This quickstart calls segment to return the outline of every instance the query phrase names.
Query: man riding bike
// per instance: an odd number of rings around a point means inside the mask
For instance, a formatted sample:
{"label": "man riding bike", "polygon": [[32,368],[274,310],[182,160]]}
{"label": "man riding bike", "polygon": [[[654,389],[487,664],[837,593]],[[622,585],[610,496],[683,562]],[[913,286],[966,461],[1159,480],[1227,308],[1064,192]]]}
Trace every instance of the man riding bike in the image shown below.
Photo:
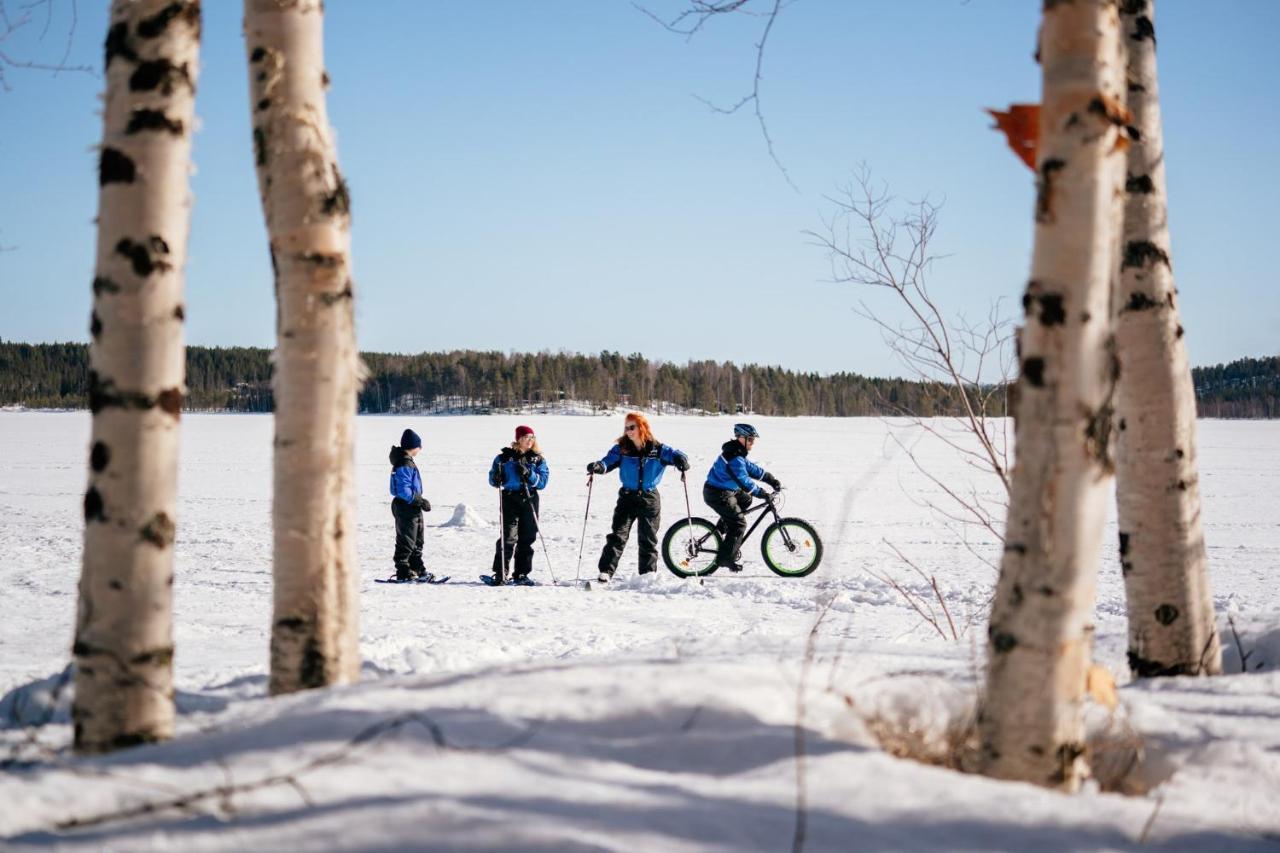
{"label": "man riding bike", "polygon": [[708,473],[703,492],[704,502],[715,511],[720,519],[717,529],[721,529],[724,535],[717,556],[716,564],[736,573],[742,571],[739,548],[748,523],[744,513],[751,505],[753,496],[768,499],[770,495],[752,481],[762,481],[776,491],[783,487],[777,478],[746,458],[760,433],[750,424],[740,423],[734,426],[734,439],[723,444],[722,451]]}

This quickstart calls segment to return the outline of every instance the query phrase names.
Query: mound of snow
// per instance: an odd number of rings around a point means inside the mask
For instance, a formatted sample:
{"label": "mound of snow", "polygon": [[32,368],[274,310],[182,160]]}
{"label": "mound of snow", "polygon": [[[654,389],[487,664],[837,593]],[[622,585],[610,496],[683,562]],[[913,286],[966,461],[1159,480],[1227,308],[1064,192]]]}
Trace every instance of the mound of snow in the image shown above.
{"label": "mound of snow", "polygon": [[464,503],[460,503],[455,506],[452,518],[438,526],[443,527],[458,527],[467,528],[488,527],[488,523],[478,514]]}

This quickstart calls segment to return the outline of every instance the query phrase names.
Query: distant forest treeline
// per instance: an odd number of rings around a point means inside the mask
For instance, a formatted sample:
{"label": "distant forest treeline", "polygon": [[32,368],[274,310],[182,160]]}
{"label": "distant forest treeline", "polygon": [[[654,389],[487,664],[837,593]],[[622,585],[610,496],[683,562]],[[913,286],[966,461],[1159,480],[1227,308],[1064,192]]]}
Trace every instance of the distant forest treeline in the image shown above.
{"label": "distant forest treeline", "polygon": [[[739,366],[728,362],[694,361],[679,365],[606,351],[597,355],[455,351],[409,355],[365,353],[369,376],[359,396],[360,412],[478,412],[534,406],[554,409],[585,402],[603,408],[625,405],[721,412],[749,411],[764,415],[858,416],[911,413],[923,416],[958,414],[954,393],[944,385],[897,379],[876,379],[845,372],[825,376],[757,365]],[[85,408],[88,388],[87,346],[83,344],[19,344],[0,341],[0,405],[20,405],[32,408]],[[264,348],[187,348],[187,410],[264,412],[272,409],[270,351]],[[1207,417],[1280,418],[1280,356],[1193,369],[1200,414]]]}

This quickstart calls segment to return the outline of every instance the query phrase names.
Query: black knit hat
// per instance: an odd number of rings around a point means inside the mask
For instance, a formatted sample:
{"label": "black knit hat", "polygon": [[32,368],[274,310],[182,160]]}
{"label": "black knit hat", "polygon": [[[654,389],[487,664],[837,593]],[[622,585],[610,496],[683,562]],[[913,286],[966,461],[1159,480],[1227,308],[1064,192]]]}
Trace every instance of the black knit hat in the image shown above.
{"label": "black knit hat", "polygon": [[406,450],[422,447],[422,441],[419,435],[411,429],[405,429],[401,437],[400,447]]}

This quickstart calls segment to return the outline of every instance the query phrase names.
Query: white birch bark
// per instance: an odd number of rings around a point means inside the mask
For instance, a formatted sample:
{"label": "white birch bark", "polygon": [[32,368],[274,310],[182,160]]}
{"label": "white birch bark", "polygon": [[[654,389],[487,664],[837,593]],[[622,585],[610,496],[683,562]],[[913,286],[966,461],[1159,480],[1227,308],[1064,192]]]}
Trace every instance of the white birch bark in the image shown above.
{"label": "white birch bark", "polygon": [[1121,366],[1117,395],[1116,479],[1121,563],[1129,607],[1129,667],[1135,677],[1221,673],[1221,653],[1208,578],[1196,458],[1194,387],[1178,314],[1170,254],[1162,126],[1158,95],[1153,1],[1123,0],[1122,27],[1128,50],[1128,102],[1135,137],[1128,152],[1122,249],[1113,304],[1117,351]]}
{"label": "white birch bark", "polygon": [[1078,784],[1083,768],[1082,707],[1091,649],[1095,581],[1112,467],[1109,456],[1115,364],[1109,319],[1110,286],[1118,238],[1124,159],[1124,66],[1116,0],[1045,0],[1040,42],[1042,93],[1035,236],[1031,275],[1024,298],[1025,318],[1020,334],[1020,372],[1015,388],[1015,454],[1004,555],[989,627],[987,680],[980,710],[981,767],[989,775],[1070,790]]}
{"label": "white birch bark", "polygon": [[100,192],[90,351],[90,402],[92,425],[89,480],[84,502],[84,549],[73,651],[76,667],[73,712],[75,749],[82,752],[100,752],[170,737],[173,729],[171,596],[180,410],[185,394],[183,278],[191,203],[188,184],[200,30],[200,3],[165,0],[114,0],[106,44],[106,87],[99,169]]}
{"label": "white birch bark", "polygon": [[244,9],[255,158],[275,277],[278,312],[274,379],[275,417],[273,527],[274,591],[270,687],[273,694],[355,681],[359,673],[357,582],[354,511],[354,422],[359,376],[349,252],[349,202],[326,112],[325,91],[328,81],[323,62],[323,8],[320,0],[245,0]]}

